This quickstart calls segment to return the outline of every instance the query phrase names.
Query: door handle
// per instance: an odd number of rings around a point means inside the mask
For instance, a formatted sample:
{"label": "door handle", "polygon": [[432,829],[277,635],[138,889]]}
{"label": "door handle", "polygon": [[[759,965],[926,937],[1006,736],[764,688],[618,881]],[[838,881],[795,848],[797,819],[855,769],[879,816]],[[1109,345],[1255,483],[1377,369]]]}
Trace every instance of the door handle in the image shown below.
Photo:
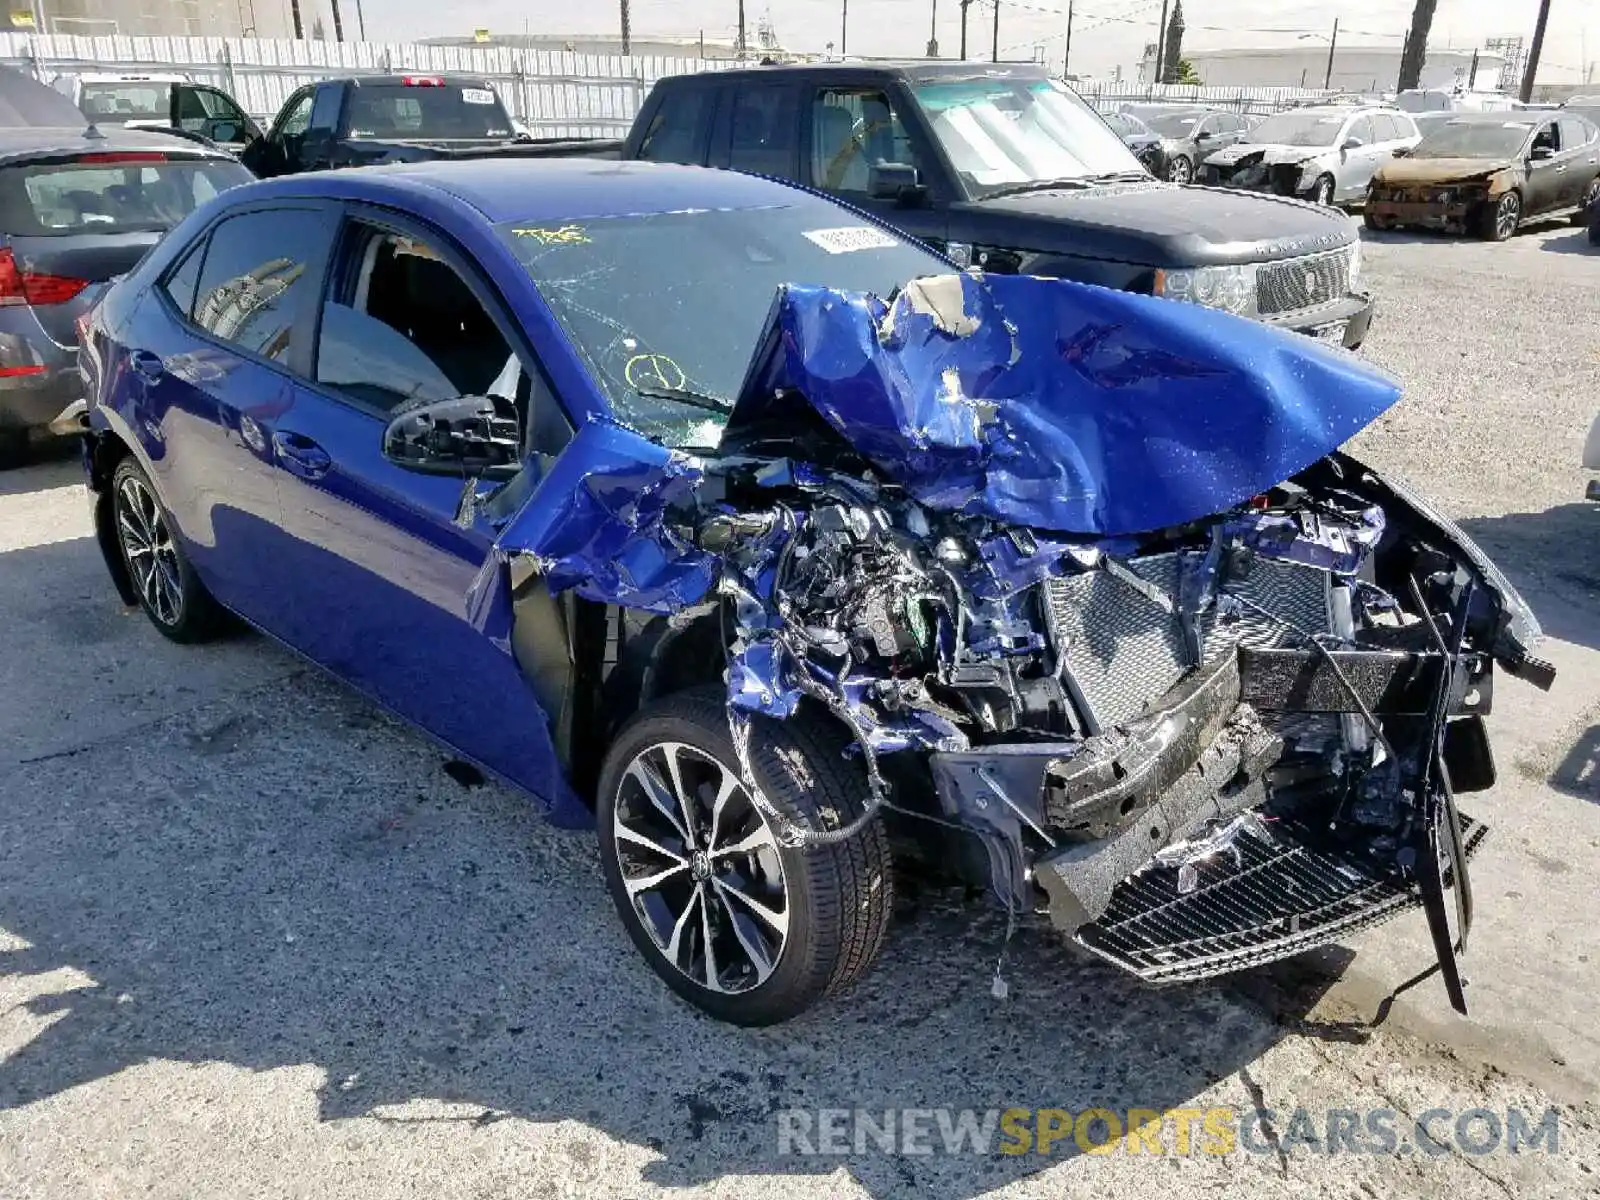
{"label": "door handle", "polygon": [[140,375],[149,380],[157,380],[164,374],[164,360],[158,355],[152,352],[144,350],[134,350],[129,357],[134,368]]}
{"label": "door handle", "polygon": [[292,473],[308,479],[320,478],[331,468],[332,460],[328,453],[310,438],[297,433],[286,431],[276,431],[271,438],[276,453],[285,468]]}

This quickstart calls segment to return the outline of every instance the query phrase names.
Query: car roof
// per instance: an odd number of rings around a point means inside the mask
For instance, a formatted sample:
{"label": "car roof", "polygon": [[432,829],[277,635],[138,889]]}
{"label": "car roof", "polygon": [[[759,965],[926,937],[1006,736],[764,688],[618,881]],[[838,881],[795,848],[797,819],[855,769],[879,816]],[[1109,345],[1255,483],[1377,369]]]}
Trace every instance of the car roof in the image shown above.
{"label": "car roof", "polygon": [[[108,125],[104,129],[90,125],[86,119],[84,123],[71,127],[0,127],[0,158],[12,159],[36,155],[108,153],[157,150],[182,156],[200,158],[231,159],[226,153],[183,138],[159,131]],[[88,135],[91,128],[96,131],[94,136]]]}
{"label": "car roof", "polygon": [[1541,124],[1553,118],[1550,114],[1542,111],[1516,110],[1504,110],[1500,111],[1463,111],[1450,113],[1448,123],[1464,123],[1506,125],[1530,125]]}
{"label": "car roof", "polygon": [[[477,210],[488,222],[592,219],[703,210],[731,210],[786,206],[812,198],[805,190],[773,179],[679,164],[574,157],[524,158],[511,157],[395,164],[293,175],[252,184],[229,193],[261,198],[269,195],[338,197],[404,207],[406,200],[442,193]],[[850,215],[840,211],[840,224],[847,223]]]}
{"label": "car roof", "polygon": [[81,83],[126,83],[147,82],[172,83],[190,81],[187,76],[176,73],[133,73],[96,72],[77,74],[76,79]]}
{"label": "car roof", "polygon": [[1050,77],[1047,67],[1036,63],[986,64],[966,61],[882,60],[842,60],[820,63],[776,63],[709,72],[698,72],[669,77],[674,83],[705,78],[714,82],[726,78],[771,77],[784,75],[831,76],[888,75],[913,81],[993,78],[1038,80]]}

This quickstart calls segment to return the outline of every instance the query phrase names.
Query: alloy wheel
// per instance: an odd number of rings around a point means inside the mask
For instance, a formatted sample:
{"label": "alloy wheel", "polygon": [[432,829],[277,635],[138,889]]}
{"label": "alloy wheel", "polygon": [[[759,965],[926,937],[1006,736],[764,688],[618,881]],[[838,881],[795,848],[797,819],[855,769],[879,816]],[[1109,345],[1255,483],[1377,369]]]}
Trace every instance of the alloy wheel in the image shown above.
{"label": "alloy wheel", "polygon": [[136,589],[150,614],[163,625],[175,628],[183,617],[183,592],[177,551],[163,513],[151,490],[138,477],[128,476],[123,479],[118,491],[117,516],[118,537]]}
{"label": "alloy wheel", "polygon": [[752,803],[737,773],[707,752],[681,742],[661,742],[642,750],[621,774],[613,812],[614,845],[623,885],[637,918],[666,962],[696,985],[717,993],[740,993],[761,986],[776,969],[788,940],[791,897],[774,833]]}
{"label": "alloy wheel", "polygon": [[1314,199],[1317,204],[1326,206],[1333,204],[1334,192],[1334,185],[1331,179],[1324,177],[1317,182]]}
{"label": "alloy wheel", "polygon": [[1600,177],[1596,177],[1588,186],[1584,194],[1581,204],[1581,212],[1592,216],[1598,206],[1600,208]]}
{"label": "alloy wheel", "polygon": [[1191,182],[1193,173],[1191,165],[1186,157],[1178,156],[1173,159],[1169,166],[1168,177],[1169,181],[1180,184],[1186,184]]}
{"label": "alloy wheel", "polygon": [[1520,219],[1520,199],[1516,192],[1507,192],[1501,197],[1495,212],[1495,231],[1498,238],[1502,240],[1507,239],[1515,233]]}

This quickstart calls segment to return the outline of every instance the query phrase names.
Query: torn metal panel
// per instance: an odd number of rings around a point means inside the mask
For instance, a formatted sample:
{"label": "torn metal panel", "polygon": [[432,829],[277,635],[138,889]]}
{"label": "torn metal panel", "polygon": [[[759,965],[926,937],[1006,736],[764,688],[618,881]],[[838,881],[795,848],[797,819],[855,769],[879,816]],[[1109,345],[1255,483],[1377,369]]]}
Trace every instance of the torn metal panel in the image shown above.
{"label": "torn metal panel", "polygon": [[583,425],[496,540],[499,555],[530,555],[553,594],[572,589],[587,599],[666,614],[703,599],[711,589],[717,574],[717,558],[694,545],[672,508],[690,504],[704,468],[691,456],[663,447],[612,421],[592,420]]}
{"label": "torn metal panel", "polygon": [[[892,302],[823,288],[791,286],[780,297],[776,317],[782,329],[783,379],[882,473],[929,507],[1055,532],[1102,537],[1148,532],[1222,512],[1275,485],[1336,448],[1398,400],[1399,390],[1389,378],[1349,355],[1216,312],[1063,281],[1027,277],[962,275],[904,292]],[[959,282],[963,304],[956,316],[952,293]],[[758,370],[751,376],[770,383],[774,372]],[[771,406],[770,395],[740,402]]]}

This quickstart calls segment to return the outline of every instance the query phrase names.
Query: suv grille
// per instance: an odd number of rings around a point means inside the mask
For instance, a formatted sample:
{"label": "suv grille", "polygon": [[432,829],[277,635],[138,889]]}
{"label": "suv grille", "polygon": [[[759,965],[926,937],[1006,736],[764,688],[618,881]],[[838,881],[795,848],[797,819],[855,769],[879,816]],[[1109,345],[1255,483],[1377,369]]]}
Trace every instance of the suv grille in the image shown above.
{"label": "suv grille", "polygon": [[1269,316],[1322,306],[1347,296],[1349,289],[1349,250],[1341,249],[1293,259],[1264,263],[1257,270],[1257,307],[1260,315]]}

